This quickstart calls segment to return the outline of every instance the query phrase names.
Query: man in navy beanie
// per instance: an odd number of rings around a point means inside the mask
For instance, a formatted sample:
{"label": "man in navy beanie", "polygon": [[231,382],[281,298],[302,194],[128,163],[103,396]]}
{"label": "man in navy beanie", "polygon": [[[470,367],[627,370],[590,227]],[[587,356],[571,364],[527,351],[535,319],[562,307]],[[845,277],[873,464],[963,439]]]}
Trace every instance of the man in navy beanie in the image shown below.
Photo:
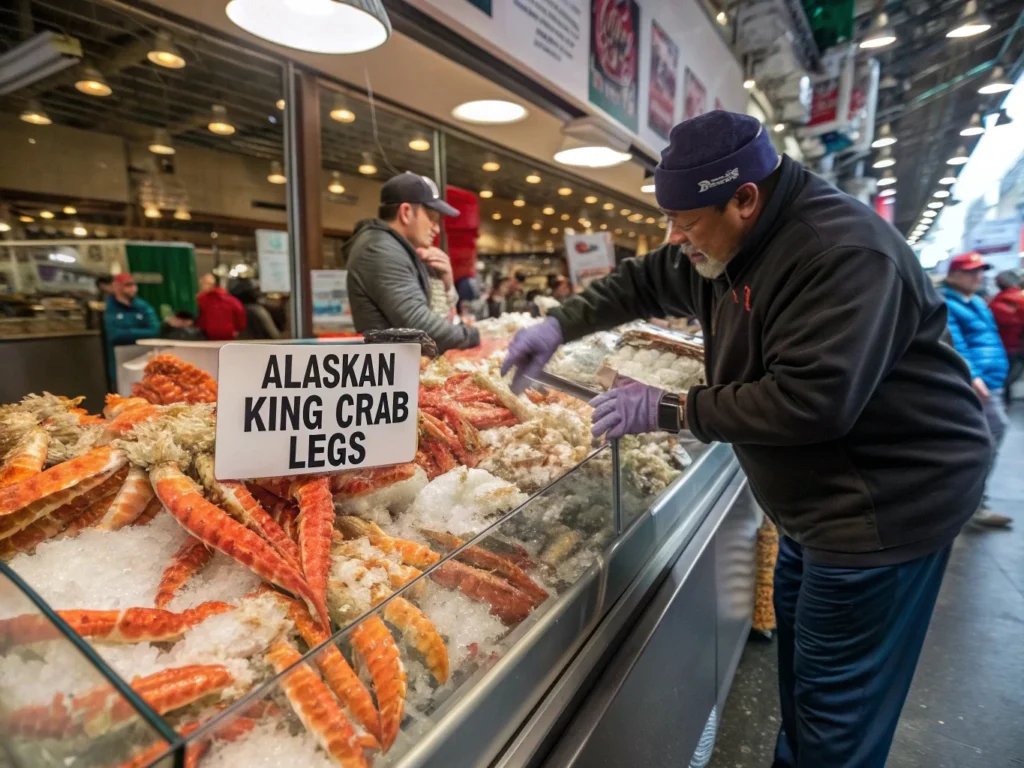
{"label": "man in navy beanie", "polygon": [[676,396],[631,380],[594,399],[593,434],[613,437],[657,430],[690,430],[700,441],[732,443],[757,500],[782,533],[775,582],[782,720],[774,765],[778,768],[883,768],[914,672],[954,538],[979,505],[992,452],[980,401],[971,388],[968,367],[945,339],[946,308],[901,235],[867,207],[775,150],[758,120],[716,110],[675,126],[655,172],[656,198],[671,223],[669,243],[641,258],[626,259],[612,274],[550,312],[544,323],[519,332],[510,346],[503,372],[515,367],[514,389],[524,387],[561,343],[638,318],[696,315],[704,328],[706,383]]}

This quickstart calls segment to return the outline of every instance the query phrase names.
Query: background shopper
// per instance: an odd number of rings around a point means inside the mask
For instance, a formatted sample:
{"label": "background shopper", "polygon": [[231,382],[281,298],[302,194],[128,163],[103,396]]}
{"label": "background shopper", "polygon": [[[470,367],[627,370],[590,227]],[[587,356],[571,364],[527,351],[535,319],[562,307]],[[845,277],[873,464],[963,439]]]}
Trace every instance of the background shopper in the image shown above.
{"label": "background shopper", "polygon": [[[1008,422],[1003,401],[1003,392],[1009,367],[1007,358],[993,314],[978,293],[982,285],[985,271],[991,268],[976,251],[954,257],[949,266],[944,291],[947,307],[949,329],[955,347],[969,366],[972,387],[982,402],[996,454],[1000,448]],[[1006,527],[1013,521],[1005,515],[991,512],[985,499],[972,519],[975,524],[988,527]]]}
{"label": "background shopper", "polygon": [[104,314],[104,324],[106,341],[108,346],[108,375],[116,392],[116,362],[112,347],[133,344],[138,340],[157,337],[160,327],[159,321],[153,307],[137,296],[138,289],[134,278],[128,273],[123,272],[114,276],[111,285],[111,295],[107,296]]}
{"label": "background shopper", "polygon": [[246,317],[245,327],[239,334],[239,339],[279,339],[282,335],[268,310],[262,303],[259,289],[255,281],[246,278],[237,280],[232,289],[232,293],[241,303],[244,309]]}
{"label": "background shopper", "polygon": [[209,340],[226,341],[234,340],[246,326],[246,313],[240,302],[223,288],[218,285],[216,277],[208,272],[199,279],[200,291],[197,298],[199,312],[197,326]]}
{"label": "background shopper", "polygon": [[1003,345],[1010,363],[1009,371],[1004,388],[1004,401],[1008,407],[1012,400],[1012,387],[1024,372],[1024,291],[1021,286],[1021,274],[1012,270],[1006,270],[996,275],[996,284],[1000,290],[990,302],[989,307],[995,319]]}

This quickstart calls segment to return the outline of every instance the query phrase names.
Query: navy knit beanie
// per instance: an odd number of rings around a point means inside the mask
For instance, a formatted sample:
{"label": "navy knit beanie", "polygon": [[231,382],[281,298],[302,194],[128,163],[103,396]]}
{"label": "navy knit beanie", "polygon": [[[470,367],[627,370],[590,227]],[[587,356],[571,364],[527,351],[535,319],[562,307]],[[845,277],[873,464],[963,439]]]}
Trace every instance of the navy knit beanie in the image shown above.
{"label": "navy knit beanie", "polygon": [[655,169],[655,193],[659,206],[665,210],[680,211],[721,204],[729,200],[741,184],[762,181],[778,167],[779,157],[762,125],[756,118],[716,109],[681,123],[672,128],[669,144],[662,152],[661,161]]}

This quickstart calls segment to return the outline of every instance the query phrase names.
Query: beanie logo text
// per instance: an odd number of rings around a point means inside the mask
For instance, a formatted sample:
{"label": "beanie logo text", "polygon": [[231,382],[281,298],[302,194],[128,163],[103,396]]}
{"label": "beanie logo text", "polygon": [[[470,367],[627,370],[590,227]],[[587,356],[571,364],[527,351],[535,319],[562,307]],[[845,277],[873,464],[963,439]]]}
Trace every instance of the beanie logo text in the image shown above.
{"label": "beanie logo text", "polygon": [[722,175],[708,180],[702,180],[698,182],[699,188],[699,193],[703,193],[713,188],[735,180],[739,177],[739,168],[733,168]]}

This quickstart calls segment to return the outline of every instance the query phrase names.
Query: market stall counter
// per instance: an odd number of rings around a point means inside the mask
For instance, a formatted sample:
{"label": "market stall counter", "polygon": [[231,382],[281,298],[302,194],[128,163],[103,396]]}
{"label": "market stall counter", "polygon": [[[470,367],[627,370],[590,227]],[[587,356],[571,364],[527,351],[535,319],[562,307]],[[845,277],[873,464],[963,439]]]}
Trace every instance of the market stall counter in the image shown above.
{"label": "market stall counter", "polygon": [[[0,486],[0,570],[12,585],[0,597],[0,729],[11,765],[162,765],[188,757],[204,766],[263,765],[528,765],[560,752],[581,729],[566,727],[593,712],[592,698],[644,630],[654,639],[679,630],[679,616],[695,616],[687,631],[701,663],[676,667],[677,679],[647,679],[654,693],[693,687],[687,718],[706,721],[749,623],[756,510],[735,489],[739,472],[730,448],[715,446],[682,462],[670,437],[659,443],[590,446],[588,405],[552,390],[514,397],[496,373],[497,360],[424,363],[420,380],[420,450],[414,463],[296,480],[217,481],[212,470],[213,383],[162,356],[162,368],[147,371],[138,392],[191,398],[191,404],[154,405],[145,399],[112,397],[101,420],[57,398],[31,398],[4,409],[5,479],[13,466],[24,467],[28,477]],[[669,742],[679,755],[696,744],[689,729]],[[648,506],[627,514],[626,488]],[[599,718],[618,723],[613,706]],[[716,601],[714,585],[730,587]]]}

